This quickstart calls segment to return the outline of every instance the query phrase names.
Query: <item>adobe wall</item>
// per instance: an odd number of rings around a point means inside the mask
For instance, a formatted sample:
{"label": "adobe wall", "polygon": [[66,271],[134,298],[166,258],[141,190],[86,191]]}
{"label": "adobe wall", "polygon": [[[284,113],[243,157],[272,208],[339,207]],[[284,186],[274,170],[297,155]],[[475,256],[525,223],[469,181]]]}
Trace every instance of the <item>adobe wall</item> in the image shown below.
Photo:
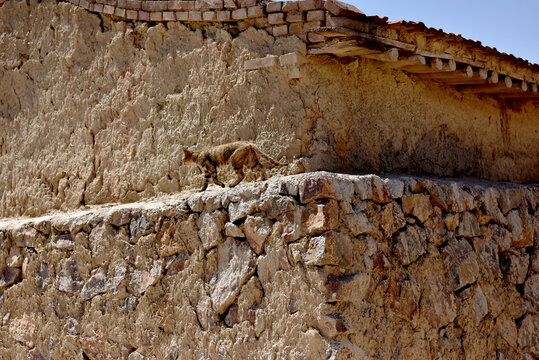
{"label": "adobe wall", "polygon": [[41,2],[6,1],[0,9],[0,84],[2,96],[0,103],[0,216],[41,215],[52,209],[67,210],[93,204],[136,201],[157,195],[198,188],[203,180],[197,169],[182,166],[181,146],[204,147],[240,139],[252,141],[273,157],[292,162],[283,174],[322,169],[348,173],[377,172],[428,174],[439,176],[467,176],[516,182],[535,182],[539,179],[538,108],[534,103],[503,105],[493,98],[462,94],[453,89],[431,82],[421,82],[399,71],[385,69],[376,61],[360,60],[348,61],[325,56],[307,56],[305,64],[294,68],[279,65],[261,70],[245,70],[246,61],[271,55],[294,53],[305,54],[306,44],[301,36],[272,36],[265,30],[252,27],[241,29],[226,23],[124,22],[119,18],[89,12],[76,5],[49,0]]}
{"label": "adobe wall", "polygon": [[241,185],[234,189],[210,188],[207,192],[36,218],[0,220],[1,269],[0,282],[0,358],[7,359],[327,359],[528,359],[539,356],[539,247],[539,188],[531,186],[501,186],[497,184],[435,181],[421,178],[336,175],[324,172],[314,172]]}

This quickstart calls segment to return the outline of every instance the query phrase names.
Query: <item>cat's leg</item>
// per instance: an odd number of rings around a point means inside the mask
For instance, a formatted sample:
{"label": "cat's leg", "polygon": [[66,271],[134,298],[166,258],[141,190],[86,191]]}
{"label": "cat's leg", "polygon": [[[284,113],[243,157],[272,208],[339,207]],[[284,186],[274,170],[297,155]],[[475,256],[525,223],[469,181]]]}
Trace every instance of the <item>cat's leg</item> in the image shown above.
{"label": "cat's leg", "polygon": [[234,171],[235,171],[237,175],[237,179],[233,183],[228,186],[233,187],[240,183],[243,179],[245,175],[243,169],[243,163],[234,163],[233,165]]}
{"label": "cat's leg", "polygon": [[216,167],[212,164],[208,162],[204,164],[203,169],[205,178],[203,186],[201,190],[202,191],[206,190],[206,187],[207,189],[209,182],[210,177],[214,183],[224,188],[224,184],[218,180],[217,175],[217,171]]}
{"label": "cat's leg", "polygon": [[237,179],[231,184],[228,186],[233,187],[240,183],[243,179],[245,175],[243,170],[245,162],[245,153],[241,151],[235,151],[230,157],[229,161],[237,175]]}
{"label": "cat's leg", "polygon": [[204,174],[205,177],[203,185],[200,191],[202,191],[206,190],[206,187],[207,189],[209,182],[209,178],[210,180],[211,176],[208,172],[205,171]]}
{"label": "cat's leg", "polygon": [[260,163],[256,163],[258,164],[252,169],[258,173],[258,177],[257,180],[266,180],[267,178],[266,173],[264,165],[263,167]]}
{"label": "cat's leg", "polygon": [[216,170],[213,174],[212,172],[212,179],[214,183],[222,187],[225,187],[225,184],[222,182],[218,180],[217,176],[217,172]]}

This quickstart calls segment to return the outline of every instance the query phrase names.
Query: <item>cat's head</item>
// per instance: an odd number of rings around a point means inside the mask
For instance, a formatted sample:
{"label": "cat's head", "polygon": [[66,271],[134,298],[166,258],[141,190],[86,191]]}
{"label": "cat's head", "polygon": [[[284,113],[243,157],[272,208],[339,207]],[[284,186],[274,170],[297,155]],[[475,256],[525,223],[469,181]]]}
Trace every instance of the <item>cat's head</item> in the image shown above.
{"label": "cat's head", "polygon": [[188,148],[184,147],[182,149],[184,154],[184,158],[183,160],[184,164],[193,164],[195,161],[194,154]]}

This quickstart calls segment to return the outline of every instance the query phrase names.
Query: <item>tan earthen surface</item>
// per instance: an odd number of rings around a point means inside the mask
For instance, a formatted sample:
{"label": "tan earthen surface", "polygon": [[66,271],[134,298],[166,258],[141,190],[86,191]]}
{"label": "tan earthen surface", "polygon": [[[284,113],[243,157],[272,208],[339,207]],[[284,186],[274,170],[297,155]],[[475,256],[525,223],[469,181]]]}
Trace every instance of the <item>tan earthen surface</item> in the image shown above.
{"label": "tan earthen surface", "polygon": [[114,21],[106,15],[93,14],[69,3],[7,1],[0,9],[0,79],[2,99],[0,106],[0,215],[5,216],[43,214],[52,209],[69,210],[85,205],[109,202],[126,202],[197,187],[203,179],[197,171],[181,165],[181,146],[204,147],[240,139],[252,141],[272,156],[293,163],[284,173],[322,169],[347,172],[378,171],[472,177],[519,182],[534,182],[539,180],[537,107],[531,103],[508,107],[491,98],[460,94],[450,88],[416,80],[402,72],[385,69],[375,61],[357,60],[348,63],[329,57],[307,57],[304,64],[248,71],[244,67],[247,60],[266,56],[305,52],[305,43],[294,36],[275,39],[264,31],[250,28],[238,34],[217,27],[202,26],[194,30],[176,22],[154,25]]}

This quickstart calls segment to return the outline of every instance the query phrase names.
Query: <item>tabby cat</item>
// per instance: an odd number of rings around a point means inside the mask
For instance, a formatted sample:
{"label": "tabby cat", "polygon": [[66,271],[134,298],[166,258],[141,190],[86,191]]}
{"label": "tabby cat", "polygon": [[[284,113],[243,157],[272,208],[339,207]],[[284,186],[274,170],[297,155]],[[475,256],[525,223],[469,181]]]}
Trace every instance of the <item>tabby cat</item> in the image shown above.
{"label": "tabby cat", "polygon": [[230,187],[234,187],[244,179],[244,167],[251,170],[259,172],[264,180],[266,176],[263,162],[272,167],[281,167],[288,164],[278,162],[262,152],[253,144],[246,142],[239,141],[231,143],[220,145],[196,152],[183,148],[184,156],[184,164],[191,164],[196,165],[205,173],[205,179],[201,191],[203,191],[207,188],[210,177],[214,183],[222,187],[226,186],[217,177],[217,166],[231,164],[238,177],[234,183],[230,184]]}

